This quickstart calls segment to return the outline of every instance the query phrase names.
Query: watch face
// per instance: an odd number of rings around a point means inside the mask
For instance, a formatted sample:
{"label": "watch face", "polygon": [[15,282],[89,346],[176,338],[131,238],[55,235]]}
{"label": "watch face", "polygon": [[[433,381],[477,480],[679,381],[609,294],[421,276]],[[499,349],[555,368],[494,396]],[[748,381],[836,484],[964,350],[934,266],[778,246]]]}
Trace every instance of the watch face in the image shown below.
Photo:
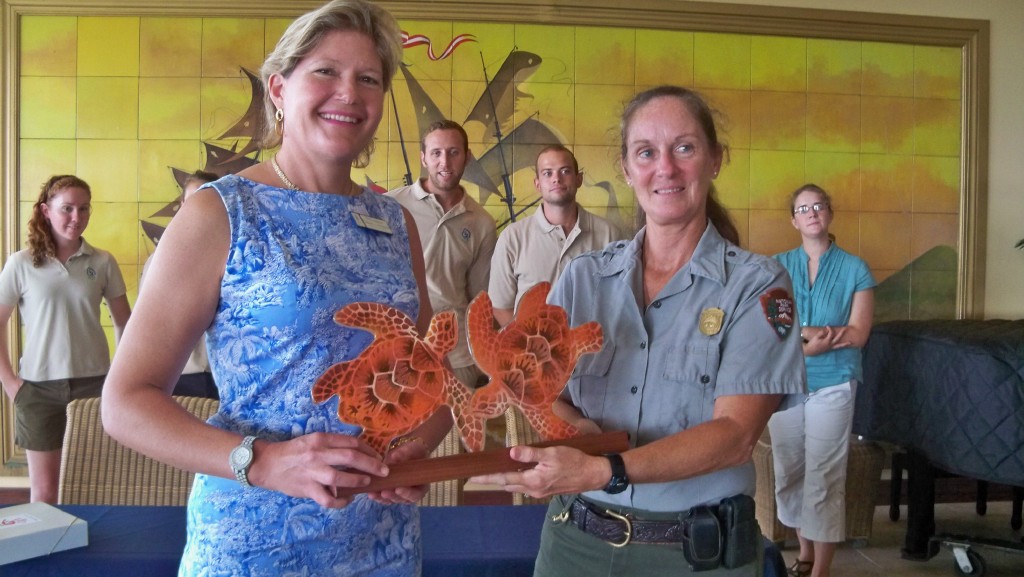
{"label": "watch face", "polygon": [[613,477],[607,486],[604,491],[610,494],[615,494],[623,492],[628,486],[628,482],[624,478]]}
{"label": "watch face", "polygon": [[252,456],[252,451],[249,447],[239,447],[233,448],[230,458],[232,465],[236,468],[242,468],[247,466],[251,462]]}

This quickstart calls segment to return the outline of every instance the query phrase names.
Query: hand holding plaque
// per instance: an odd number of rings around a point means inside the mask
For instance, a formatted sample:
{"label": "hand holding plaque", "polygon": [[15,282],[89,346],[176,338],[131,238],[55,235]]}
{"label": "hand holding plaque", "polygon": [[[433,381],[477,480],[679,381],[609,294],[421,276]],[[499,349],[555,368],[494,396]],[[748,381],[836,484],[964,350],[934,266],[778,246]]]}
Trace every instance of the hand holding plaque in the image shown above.
{"label": "hand holding plaque", "polygon": [[337,323],[367,330],[374,335],[374,342],[357,358],[334,365],[319,378],[312,388],[313,401],[323,403],[336,394],[339,398],[338,415],[342,421],[363,427],[363,439],[383,455],[392,440],[415,429],[444,405],[451,410],[465,447],[474,454],[413,461],[391,466],[391,474],[355,491],[363,492],[521,469],[525,464],[511,460],[506,449],[477,453],[484,448],[486,420],[503,415],[508,406],[516,406],[548,445],[569,445],[594,454],[628,449],[625,432],[578,437],[580,431],[553,413],[552,406],[567,382],[580,355],[599,351],[604,343],[601,328],[595,321],[571,329],[565,310],[545,302],[551,284],[544,282],[530,289],[521,300],[513,321],[500,330],[496,328],[490,296],[482,292],[469,306],[467,316],[469,344],[479,367],[491,380],[474,391],[457,380],[442,360],[457,342],[457,324],[453,311],[435,314],[426,336],[420,339],[413,321],[400,311],[378,303],[351,303],[334,314]]}

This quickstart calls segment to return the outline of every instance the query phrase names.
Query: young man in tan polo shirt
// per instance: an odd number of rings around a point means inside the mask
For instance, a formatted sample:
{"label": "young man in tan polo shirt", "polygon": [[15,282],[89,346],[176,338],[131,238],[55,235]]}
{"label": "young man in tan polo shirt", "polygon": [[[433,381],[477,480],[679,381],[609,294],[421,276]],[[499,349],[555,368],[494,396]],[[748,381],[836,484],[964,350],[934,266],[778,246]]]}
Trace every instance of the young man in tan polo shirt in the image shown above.
{"label": "young man in tan polo shirt", "polygon": [[466,311],[469,303],[478,293],[487,289],[491,260],[497,237],[495,220],[479,203],[467,195],[460,183],[469,159],[468,136],[460,124],[449,120],[434,123],[426,129],[421,140],[421,163],[428,173],[426,178],[387,193],[405,207],[414,219],[423,248],[429,297],[434,313],[449,310],[455,310],[459,323],[459,343],[447,357],[455,375],[468,386],[476,386],[483,375],[476,365],[470,353],[466,336]]}

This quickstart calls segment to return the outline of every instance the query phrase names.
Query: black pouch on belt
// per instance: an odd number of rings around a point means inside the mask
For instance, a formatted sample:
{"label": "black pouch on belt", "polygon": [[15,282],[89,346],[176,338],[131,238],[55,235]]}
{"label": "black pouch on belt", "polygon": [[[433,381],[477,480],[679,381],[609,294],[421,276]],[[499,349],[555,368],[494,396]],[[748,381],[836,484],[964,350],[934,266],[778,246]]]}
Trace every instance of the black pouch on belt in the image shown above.
{"label": "black pouch on belt", "polygon": [[727,568],[734,568],[746,565],[754,561],[757,556],[757,543],[760,536],[760,531],[755,516],[755,503],[752,497],[742,494],[723,499],[718,508],[718,514],[723,528],[724,538],[724,550],[722,565]]}
{"label": "black pouch on belt", "polygon": [[719,519],[709,507],[701,506],[693,508],[682,522],[683,528],[683,537],[682,544],[685,557],[692,571],[696,572],[716,569],[720,566],[723,554],[722,539],[723,534]]}

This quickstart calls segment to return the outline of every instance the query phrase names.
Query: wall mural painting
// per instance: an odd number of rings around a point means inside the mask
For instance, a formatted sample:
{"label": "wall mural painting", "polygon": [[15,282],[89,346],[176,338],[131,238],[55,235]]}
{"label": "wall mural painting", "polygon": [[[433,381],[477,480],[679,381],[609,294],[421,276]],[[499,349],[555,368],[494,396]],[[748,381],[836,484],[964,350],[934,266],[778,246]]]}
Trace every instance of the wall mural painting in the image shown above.
{"label": "wall mural painting", "polygon": [[[532,183],[534,158],[541,147],[558,142],[575,149],[585,176],[580,203],[632,231],[635,203],[617,168],[617,116],[623,102],[638,89],[664,82],[694,86],[718,109],[730,160],[717,183],[720,198],[736,219],[744,247],[770,255],[798,244],[787,213],[788,192],[803,182],[817,182],[834,195],[840,245],[867,260],[879,282],[876,320],[903,318],[953,318],[956,304],[962,69],[957,48],[869,42],[622,28],[402,21],[405,57],[390,93],[370,164],[353,175],[380,192],[419,178],[419,134],[433,121],[446,117],[462,122],[469,133],[472,158],[463,180],[468,192],[490,211],[501,226],[529,215],[539,200]],[[238,172],[274,152],[260,149],[256,139],[265,124],[258,67],[289,20],[33,16],[24,18],[22,48],[22,67],[21,198],[23,216],[40,180],[57,169],[79,173],[99,191],[99,214],[135,215],[142,241],[130,239],[125,231],[110,232],[96,244],[112,247],[128,279],[134,278],[180,205],[180,189],[185,177],[197,167],[219,175]],[[104,56],[109,41],[118,35],[139,46],[138,59],[123,62]],[[110,159],[124,151],[136,158],[125,170],[137,172],[137,191],[110,173]],[[167,38],[190,38],[190,45],[166,56]],[[264,45],[255,48],[241,41],[263,31]],[[199,140],[202,158],[185,151]],[[54,45],[52,37],[71,37],[72,41]]]}
{"label": "wall mural painting", "polygon": [[[480,150],[474,150],[464,174],[464,184],[475,185],[478,191],[474,195],[484,206],[503,206],[502,212],[495,215],[500,231],[504,226],[521,218],[541,200],[535,193],[524,199],[516,196],[510,176],[520,170],[532,168],[536,157],[544,147],[553,144],[570,144],[553,127],[540,120],[535,111],[516,125],[513,114],[520,100],[531,98],[520,86],[542,62],[542,58],[534,53],[513,48],[491,78],[482,60],[480,69],[485,86],[468,115],[458,120],[471,131],[471,123],[476,123],[486,137]],[[258,136],[264,131],[263,85],[258,74],[240,67],[251,86],[251,98],[245,114],[216,140],[237,139],[231,150],[205,141],[206,160],[203,170],[221,176],[242,170],[258,162],[264,151],[259,147]],[[400,70],[416,125],[403,130],[394,91],[389,95],[404,168],[402,184],[412,183],[414,169],[418,164],[418,137],[431,123],[447,118],[407,64],[402,63]],[[429,62],[445,61],[462,44],[476,41],[472,34],[461,34],[452,39],[440,54],[435,54],[431,40],[427,36],[402,31],[403,48],[425,47]],[[603,208],[605,216],[627,231],[633,227],[620,209],[613,185],[608,181],[593,182],[585,176],[584,187],[597,187],[607,195],[608,202]],[[398,185],[385,176],[378,178],[368,172],[365,176],[367,186],[381,193]],[[165,227],[143,218],[139,223],[146,235],[156,246]],[[182,204],[180,195],[149,217],[172,218]],[[171,167],[173,178],[182,191],[190,171],[184,168]]]}
{"label": "wall mural painting", "polygon": [[[974,148],[985,141],[986,110],[978,105],[977,86],[987,86],[987,27],[978,23],[881,15],[861,24],[817,11],[748,7],[692,14],[670,2],[650,1],[652,8],[671,6],[657,22],[617,5],[610,0],[594,0],[605,16],[576,25],[570,9],[561,24],[541,23],[535,15],[457,14],[450,20],[431,18],[414,3],[395,3],[413,17],[401,20],[405,51],[368,166],[352,176],[381,192],[419,177],[419,136],[425,125],[442,116],[466,123],[473,159],[462,182],[501,224],[530,215],[537,203],[532,166],[538,147],[560,141],[575,151],[585,178],[577,200],[587,209],[632,229],[636,202],[619,172],[617,122],[623,103],[639,90],[661,83],[695,87],[719,111],[719,137],[729,145],[729,160],[716,182],[719,198],[735,219],[743,247],[768,255],[787,250],[800,242],[790,223],[788,195],[799,183],[814,182],[832,192],[836,217],[832,227],[842,247],[866,260],[877,280],[876,320],[955,318],[959,299],[969,315],[979,305],[976,272],[978,204],[985,175]],[[140,270],[178,209],[184,176],[199,168],[221,175],[237,172],[267,157],[254,138],[263,127],[262,90],[256,71],[291,21],[290,17],[237,17],[213,7],[206,18],[180,9],[164,17],[149,11],[150,3],[113,3],[121,8],[46,6],[25,2],[13,7],[17,65],[5,68],[15,98],[4,159],[16,167],[2,204],[8,253],[24,246],[26,225],[41,183],[54,173],[76,173],[92,185],[94,207],[88,241],[112,252],[121,266],[133,304]],[[5,463],[23,461],[14,446],[9,404],[0,398],[0,439]]]}

